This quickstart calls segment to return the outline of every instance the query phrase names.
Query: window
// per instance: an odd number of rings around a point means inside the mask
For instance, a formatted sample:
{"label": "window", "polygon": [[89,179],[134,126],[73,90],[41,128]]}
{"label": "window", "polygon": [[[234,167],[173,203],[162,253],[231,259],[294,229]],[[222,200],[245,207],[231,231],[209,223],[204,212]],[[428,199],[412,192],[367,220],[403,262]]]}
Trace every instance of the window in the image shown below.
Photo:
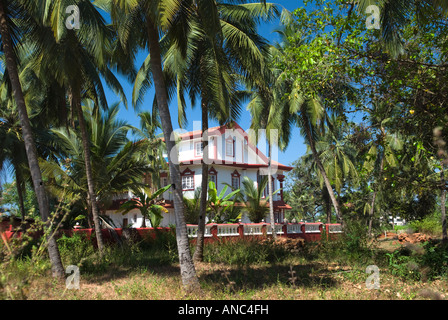
{"label": "window", "polygon": [[232,137],[228,137],[226,140],[226,156],[234,157],[235,146],[235,142],[233,138]]}
{"label": "window", "polygon": [[182,183],[182,189],[185,190],[194,190],[194,172],[187,168],[181,173]]}
{"label": "window", "polygon": [[231,185],[233,189],[239,189],[240,187],[240,174],[235,170],[231,175]]}
{"label": "window", "polygon": [[183,190],[187,190],[194,189],[194,177],[192,176],[183,176],[182,179],[182,188]]}
{"label": "window", "polygon": [[210,181],[214,182],[215,186],[217,186],[217,171],[212,167],[209,171],[208,177],[208,181]]}
{"label": "window", "polygon": [[233,189],[239,189],[240,184],[240,180],[239,177],[232,177],[232,184],[231,184]]}
{"label": "window", "polygon": [[201,156],[203,153],[203,143],[201,142],[195,142],[195,156]]}

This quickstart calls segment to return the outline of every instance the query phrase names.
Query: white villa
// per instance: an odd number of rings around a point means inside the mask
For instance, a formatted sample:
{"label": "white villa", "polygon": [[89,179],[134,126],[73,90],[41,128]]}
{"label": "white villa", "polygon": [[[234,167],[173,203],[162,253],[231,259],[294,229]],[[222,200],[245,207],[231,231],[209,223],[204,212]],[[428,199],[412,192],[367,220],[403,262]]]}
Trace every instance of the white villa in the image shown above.
{"label": "white villa", "polygon": [[[268,158],[254,145],[249,140],[249,136],[236,122],[229,125],[211,128],[203,138],[202,130],[198,130],[180,134],[177,148],[181,173],[183,193],[185,197],[193,197],[195,189],[201,186],[202,176],[202,163],[203,159],[202,140],[208,135],[208,148],[209,180],[214,181],[219,193],[226,183],[235,188],[240,188],[242,177],[247,176],[256,183],[261,175],[266,173],[268,165]],[[283,201],[283,192],[284,172],[293,168],[271,160],[273,190],[281,189],[273,197],[274,212],[275,222],[283,222],[285,217],[285,211],[292,208]],[[133,196],[130,192],[129,193],[116,197],[111,207],[105,212],[114,222],[117,227],[127,226],[138,227],[142,225],[142,216],[138,210],[134,210],[124,215],[116,212],[120,204]],[[162,194],[168,211],[164,216],[160,226],[165,227],[175,223],[171,190]],[[170,183],[167,171],[160,174],[162,187]],[[251,223],[247,217],[243,215],[241,222]],[[270,222],[269,215],[264,220]],[[146,225],[150,226],[149,220],[146,220]],[[272,159],[277,155],[273,153]],[[228,187],[228,192],[232,191]],[[265,192],[267,196],[267,187]]]}

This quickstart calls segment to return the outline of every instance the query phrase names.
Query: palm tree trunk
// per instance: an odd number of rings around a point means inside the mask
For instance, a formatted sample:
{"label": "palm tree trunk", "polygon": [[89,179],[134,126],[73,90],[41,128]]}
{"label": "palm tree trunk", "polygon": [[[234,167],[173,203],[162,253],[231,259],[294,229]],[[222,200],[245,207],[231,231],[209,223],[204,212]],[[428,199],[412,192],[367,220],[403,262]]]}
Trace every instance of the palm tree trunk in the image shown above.
{"label": "palm tree trunk", "polygon": [[206,100],[203,98],[201,103],[202,113],[202,125],[203,151],[202,174],[201,193],[200,202],[200,210],[198,222],[198,227],[196,243],[196,248],[193,257],[193,261],[203,261],[204,238],[205,234],[205,225],[207,205],[208,176],[208,135],[206,134],[208,129],[208,109]]}
{"label": "palm tree trunk", "polygon": [[272,194],[273,190],[272,189],[272,184],[271,163],[271,147],[272,147],[271,143],[269,143],[268,158],[268,187],[269,205],[269,209],[270,221],[272,233],[273,238],[276,239],[277,237],[275,227],[274,212]]}
{"label": "palm tree trunk", "polygon": [[26,215],[26,211],[25,209],[23,195],[25,188],[23,188],[24,186],[24,184],[22,176],[17,167],[16,167],[15,171],[16,179],[16,186],[19,200],[19,204],[22,220],[23,223],[25,220]]}
{"label": "palm tree trunk", "polygon": [[178,153],[174,141],[170,140],[173,131],[164,77],[162,69],[161,52],[159,41],[159,34],[157,28],[151,18],[147,15],[147,28],[149,47],[151,57],[150,62],[153,75],[157,104],[161,121],[162,128],[167,149],[170,175],[172,185],[176,227],[176,236],[181,276],[184,288],[187,292],[191,292],[200,288],[190,249],[184,213],[182,187],[178,158]]}
{"label": "palm tree trunk", "polygon": [[92,169],[91,159],[90,154],[90,139],[88,134],[83,112],[80,98],[76,89],[70,87],[69,94],[71,108],[76,110],[77,114],[82,138],[82,142],[83,146],[86,175],[88,190],[88,203],[90,204],[94,225],[97,244],[100,255],[104,253],[104,242],[103,237],[101,231],[98,208],[96,199],[95,190],[95,186],[93,178]]}
{"label": "palm tree trunk", "polygon": [[[17,107],[29,166],[35,192],[39,207],[39,211],[43,222],[46,223],[50,216],[50,212],[49,203],[45,189],[40,168],[38,162],[37,152],[28,115],[24,97],[19,77],[9,26],[7,20],[4,0],[0,0],[0,30],[5,58],[6,68],[8,72],[13,94]],[[56,240],[51,234],[47,239],[48,243],[48,250],[50,259],[52,266],[52,273],[54,277],[65,277],[65,272],[62,263]]]}
{"label": "palm tree trunk", "polygon": [[310,129],[307,124],[310,122],[305,119],[304,123],[306,124],[304,127],[307,139],[309,143],[312,153],[317,165],[320,172],[322,176],[329,195],[332,203],[335,210],[336,216],[339,222],[343,224],[342,217],[340,213],[339,206],[329,179],[323,166],[322,162],[321,162],[314,143]]}
{"label": "palm tree trunk", "polygon": [[328,191],[325,185],[322,191],[323,191],[323,199],[326,213],[327,223],[328,224],[332,223],[331,222],[331,212],[332,214],[331,207],[331,201]]}
{"label": "palm tree trunk", "polygon": [[441,190],[441,210],[442,230],[442,241],[447,243],[448,239],[447,229],[446,212],[446,188],[445,190],[446,183],[444,175],[444,165],[442,162],[441,167],[441,174],[440,172],[441,178],[441,185],[442,183]]}
{"label": "palm tree trunk", "polygon": [[379,185],[381,182],[382,175],[384,166],[384,154],[381,160],[379,170],[378,181],[377,186],[376,186],[372,197],[371,206],[369,212],[368,236],[372,236],[372,227],[374,212],[374,206],[378,190],[379,186]]}

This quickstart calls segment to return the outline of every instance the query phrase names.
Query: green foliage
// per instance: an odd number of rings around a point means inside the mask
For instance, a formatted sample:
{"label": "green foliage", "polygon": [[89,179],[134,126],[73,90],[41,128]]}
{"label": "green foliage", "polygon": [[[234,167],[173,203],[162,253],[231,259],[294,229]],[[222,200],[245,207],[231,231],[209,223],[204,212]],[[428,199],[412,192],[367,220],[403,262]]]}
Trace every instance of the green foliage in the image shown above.
{"label": "green foliage", "polygon": [[91,241],[88,240],[85,235],[76,233],[72,234],[74,235],[68,236],[63,235],[63,236],[57,240],[57,242],[63,265],[76,265],[80,266],[84,259],[94,255],[96,251]]}
{"label": "green foliage", "polygon": [[227,240],[218,241],[208,244],[206,244],[204,248],[204,261],[211,263],[225,263],[231,265],[236,265],[241,266],[251,264],[265,264],[278,262],[286,258],[289,254],[287,250],[280,246],[275,246],[273,242],[269,242],[257,240],[247,240],[246,239],[237,241]]}
{"label": "green foliage", "polygon": [[439,236],[442,234],[441,216],[440,213],[434,213],[432,214],[427,216],[419,220],[409,221],[409,225],[413,230],[415,232],[430,234],[432,235]]}
{"label": "green foliage", "polygon": [[[1,186],[0,207],[3,207],[3,210],[8,212],[12,215],[19,217],[21,216],[19,205],[19,197],[18,192],[16,186],[16,180],[11,183],[6,183]],[[33,188],[27,184],[23,193],[25,211],[28,216],[35,216],[39,214],[37,199],[34,192]]]}

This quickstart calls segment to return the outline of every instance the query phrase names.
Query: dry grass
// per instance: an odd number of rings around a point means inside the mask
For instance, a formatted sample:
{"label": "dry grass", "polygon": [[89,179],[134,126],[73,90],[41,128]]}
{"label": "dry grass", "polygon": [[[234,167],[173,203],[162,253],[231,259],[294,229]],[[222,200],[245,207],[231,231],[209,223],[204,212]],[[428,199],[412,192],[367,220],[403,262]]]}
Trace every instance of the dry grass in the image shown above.
{"label": "dry grass", "polygon": [[[408,282],[392,276],[385,272],[381,274],[380,283],[380,289],[367,289],[366,284],[367,274],[361,270],[352,269],[348,266],[343,266],[332,264],[310,264],[263,266],[257,265],[241,267],[220,264],[200,263],[195,266],[202,286],[202,292],[186,296],[182,289],[177,265],[138,272],[123,269],[119,274],[115,269],[114,274],[106,274],[101,277],[85,279],[81,277],[79,290],[65,290],[65,283],[58,283],[47,276],[34,280],[30,285],[27,291],[27,299],[38,300],[163,300],[195,299],[206,300],[313,300],[317,299],[332,300],[396,300],[419,299],[448,299],[448,285],[445,280],[437,280],[429,283],[421,282]],[[296,279],[291,278],[290,270],[295,271]]]}
{"label": "dry grass", "polygon": [[[65,282],[59,282],[51,278],[48,269],[39,275],[34,276],[24,288],[23,296],[31,300],[182,300],[186,299],[201,300],[313,300],[317,299],[330,300],[394,300],[417,299],[448,299],[448,284],[445,278],[429,282],[421,281],[407,281],[390,273],[386,268],[380,269],[380,289],[367,289],[366,284],[367,275],[364,265],[355,265],[320,259],[305,259],[299,254],[295,254],[280,261],[239,265],[230,265],[225,263],[205,262],[196,264],[196,269],[203,290],[186,296],[182,288],[178,264],[170,262],[159,263],[155,260],[143,260],[137,264],[118,264],[110,263],[106,269],[99,272],[81,274],[80,289],[65,289]],[[391,250],[397,248],[395,243],[384,241],[381,246]]]}

